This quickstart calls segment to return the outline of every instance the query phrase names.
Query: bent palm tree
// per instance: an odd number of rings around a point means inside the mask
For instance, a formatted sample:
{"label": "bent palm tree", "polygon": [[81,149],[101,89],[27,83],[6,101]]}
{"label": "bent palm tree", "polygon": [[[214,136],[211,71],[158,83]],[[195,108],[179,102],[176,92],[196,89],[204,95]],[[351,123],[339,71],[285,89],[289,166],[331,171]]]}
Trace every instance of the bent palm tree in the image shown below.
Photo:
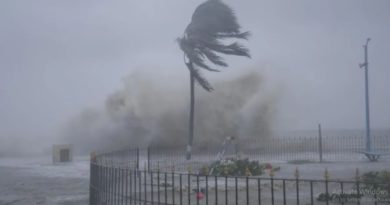
{"label": "bent palm tree", "polygon": [[190,90],[191,94],[189,127],[189,136],[186,156],[187,160],[191,159],[191,153],[194,134],[194,96],[195,98],[194,85],[196,82],[207,91],[212,91],[213,89],[209,82],[202,76],[200,69],[203,69],[214,72],[219,72],[219,70],[212,68],[207,65],[206,60],[218,66],[227,67],[228,65],[223,58],[216,54],[222,54],[250,57],[249,50],[243,46],[236,42],[229,44],[224,44],[221,40],[230,39],[243,39],[247,40],[249,36],[249,32],[241,32],[237,19],[232,9],[220,0],[209,0],[197,7],[192,17],[191,23],[186,28],[183,37],[178,39],[179,44],[181,49],[184,53],[184,61],[190,73]]}

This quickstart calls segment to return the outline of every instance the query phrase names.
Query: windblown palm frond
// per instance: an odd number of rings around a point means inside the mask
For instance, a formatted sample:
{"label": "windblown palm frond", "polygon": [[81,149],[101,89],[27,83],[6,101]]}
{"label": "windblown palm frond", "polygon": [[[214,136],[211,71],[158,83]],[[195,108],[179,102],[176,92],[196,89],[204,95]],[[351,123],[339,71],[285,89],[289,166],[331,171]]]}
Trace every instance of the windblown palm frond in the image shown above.
{"label": "windblown palm frond", "polygon": [[234,11],[220,0],[209,0],[198,6],[193,15],[191,22],[187,27],[182,38],[177,39],[185,55],[191,63],[186,63],[188,69],[193,73],[196,81],[206,90],[211,92],[212,88],[206,79],[202,77],[199,69],[195,69],[198,67],[214,72],[218,72],[219,70],[211,68],[205,61],[207,60],[216,65],[224,67],[228,66],[224,59],[216,54],[219,53],[227,55],[232,55],[250,57],[249,50],[240,44],[236,42],[226,45],[221,41],[230,38],[247,40],[250,34],[249,32],[241,32]]}
{"label": "windblown palm frond", "polygon": [[213,89],[209,82],[205,79],[199,70],[199,69],[193,67],[193,64],[189,63],[186,63],[187,66],[195,80],[201,87],[208,91],[212,91]]}

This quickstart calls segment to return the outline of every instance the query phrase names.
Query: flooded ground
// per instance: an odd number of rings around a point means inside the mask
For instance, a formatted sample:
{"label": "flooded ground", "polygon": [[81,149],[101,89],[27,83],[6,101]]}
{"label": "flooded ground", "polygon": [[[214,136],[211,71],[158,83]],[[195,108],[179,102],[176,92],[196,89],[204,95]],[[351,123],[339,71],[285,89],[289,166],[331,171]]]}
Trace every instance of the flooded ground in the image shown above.
{"label": "flooded ground", "polygon": [[76,158],[74,163],[53,165],[50,157],[20,159],[0,158],[0,205],[84,205],[88,204],[88,199],[89,169],[88,158]]}
{"label": "flooded ground", "polygon": [[[41,157],[39,158],[26,158],[22,159],[14,158],[0,158],[0,205],[72,205],[88,205],[89,190],[88,188],[89,180],[89,157],[76,157],[74,162],[65,164],[52,164],[50,157]],[[331,179],[353,180],[357,167],[361,174],[370,171],[390,170],[390,161],[387,159],[383,159],[378,162],[369,162],[363,158],[361,160],[353,162],[336,162],[314,163],[304,161],[293,163],[279,162],[271,163],[275,166],[279,166],[282,168],[276,174],[275,178],[294,178],[295,169],[299,168],[300,178],[305,179],[323,179],[325,170],[328,169]]]}

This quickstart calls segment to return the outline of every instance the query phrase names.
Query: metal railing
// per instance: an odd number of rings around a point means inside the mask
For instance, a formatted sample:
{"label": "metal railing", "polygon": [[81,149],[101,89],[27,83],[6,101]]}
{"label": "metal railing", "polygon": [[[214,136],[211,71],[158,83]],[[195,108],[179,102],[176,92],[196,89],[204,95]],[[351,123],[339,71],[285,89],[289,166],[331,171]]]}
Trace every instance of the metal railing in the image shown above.
{"label": "metal railing", "polygon": [[192,165],[185,171],[179,171],[172,165],[168,171],[168,165],[164,165],[165,169],[146,167],[142,170],[139,162],[143,161],[138,148],[137,149],[91,155],[90,172],[90,205],[157,204],[192,204],[196,205],[241,204],[298,204],[363,204],[390,204],[390,194],[377,187],[390,187],[389,183],[369,183],[361,181],[358,175],[354,181],[346,181],[330,180],[326,173],[323,180],[301,179],[297,169],[293,178],[275,178],[271,175],[267,177],[247,176],[215,176],[198,174]]}
{"label": "metal railing", "polygon": [[[276,138],[260,140],[241,140],[226,153],[227,157],[234,157],[247,158],[251,160],[268,161],[280,161],[284,162],[293,161],[310,161],[319,162],[326,161],[330,162],[337,161],[360,161],[368,159],[361,152],[365,150],[365,141],[364,137],[334,137],[328,136],[321,139],[317,137],[304,137],[282,138]],[[163,148],[151,146],[147,148],[147,154],[144,158],[147,162],[147,167],[152,170],[159,168],[161,170],[170,170],[172,166],[176,166],[176,170],[185,171],[189,163],[185,158],[184,145],[178,148]],[[218,145],[195,149],[194,147],[191,163],[194,169],[199,168],[215,160],[219,149]],[[390,158],[390,137],[385,137],[377,136],[372,138],[372,144],[373,150],[383,153],[388,153],[389,155],[381,156],[381,160],[388,160]],[[140,165],[145,167],[143,163]]]}

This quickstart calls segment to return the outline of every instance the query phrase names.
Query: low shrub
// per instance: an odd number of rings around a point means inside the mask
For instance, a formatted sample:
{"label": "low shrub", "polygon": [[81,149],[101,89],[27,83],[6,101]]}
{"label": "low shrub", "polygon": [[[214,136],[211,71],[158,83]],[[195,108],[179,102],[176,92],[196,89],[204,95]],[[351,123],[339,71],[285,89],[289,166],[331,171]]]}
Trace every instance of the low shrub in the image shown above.
{"label": "low shrub", "polygon": [[213,163],[209,166],[205,166],[201,168],[200,174],[209,174],[219,176],[249,176],[260,175],[264,174],[265,170],[268,169],[274,169],[275,172],[281,168],[274,168],[269,164],[261,164],[257,161],[251,161],[248,159],[240,159],[230,158],[220,161],[218,161]]}
{"label": "low shrub", "polygon": [[361,178],[363,183],[364,183],[363,190],[366,194],[371,195],[376,194],[376,196],[369,196],[372,197],[383,198],[390,199],[390,171],[372,171],[364,174],[363,174]]}
{"label": "low shrub", "polygon": [[361,176],[361,179],[359,185],[359,190],[356,184],[352,193],[320,193],[317,198],[318,201],[333,201],[341,203],[346,202],[359,200],[364,197],[369,199],[376,200],[380,202],[390,202],[390,171],[372,171],[366,173]]}

